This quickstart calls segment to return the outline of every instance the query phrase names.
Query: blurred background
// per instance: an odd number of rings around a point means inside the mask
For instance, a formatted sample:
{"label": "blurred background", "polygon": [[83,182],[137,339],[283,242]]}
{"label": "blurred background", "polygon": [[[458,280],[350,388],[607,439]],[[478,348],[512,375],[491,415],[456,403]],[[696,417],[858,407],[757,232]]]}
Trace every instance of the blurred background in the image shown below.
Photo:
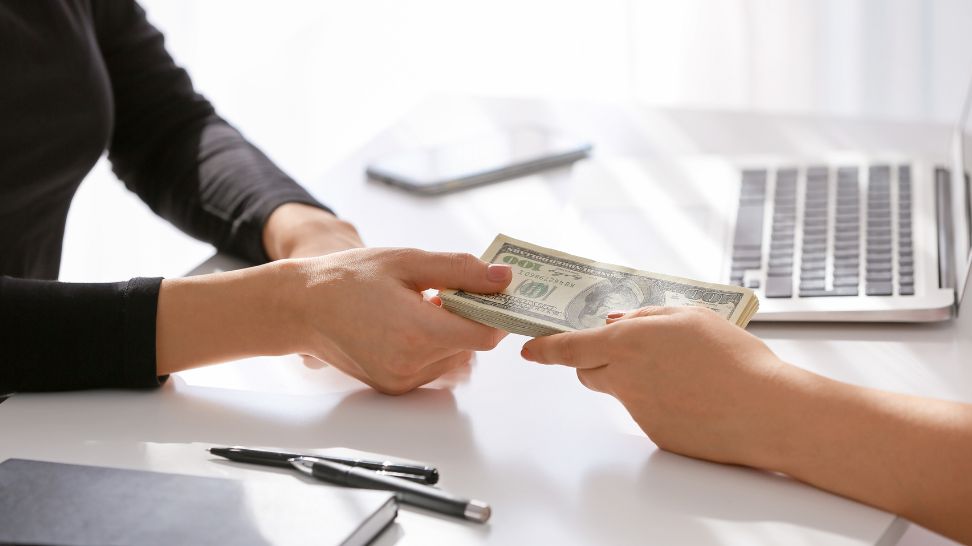
{"label": "blurred background", "polygon": [[[299,181],[311,183],[426,96],[459,94],[629,100],[661,108],[727,110],[945,123],[954,121],[972,71],[972,2],[961,0],[501,0],[474,3],[443,0],[274,0],[141,0],[151,19],[166,35],[169,51],[190,73],[198,89],[212,100],[219,111]],[[103,159],[81,187],[69,217],[61,279],[73,281],[109,281],[138,276],[180,276],[213,253],[210,246],[188,238],[154,216],[115,179]],[[912,528],[901,544],[949,544],[945,540]]]}
{"label": "blurred background", "polygon": [[[309,184],[423,98],[432,94],[585,98],[593,100],[632,100],[656,107],[798,113],[947,123],[955,118],[972,66],[972,3],[965,0],[592,0],[497,0],[475,3],[440,0],[358,0],[354,2],[295,0],[142,0],[151,20],[166,34],[169,51],[189,71],[198,89],[214,102],[218,110],[298,180]],[[67,280],[114,280],[139,274],[172,276],[183,273],[212,253],[209,246],[189,239],[156,218],[118,183],[103,160],[80,188],[69,219],[61,278]]]}

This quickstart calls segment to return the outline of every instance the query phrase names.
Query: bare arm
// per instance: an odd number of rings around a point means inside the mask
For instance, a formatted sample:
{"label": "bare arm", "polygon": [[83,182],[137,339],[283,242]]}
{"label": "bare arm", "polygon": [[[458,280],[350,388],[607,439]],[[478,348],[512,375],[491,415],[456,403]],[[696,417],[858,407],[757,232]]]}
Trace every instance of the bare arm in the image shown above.
{"label": "bare arm", "polygon": [[778,461],[775,469],[822,488],[901,515],[919,524],[966,543],[972,542],[972,405],[910,396],[854,386],[820,378],[818,389],[813,389],[804,397],[805,415],[812,417],[794,431],[793,450]]}
{"label": "bare arm", "polygon": [[920,398],[859,387],[831,380],[785,363],[755,337],[706,310],[686,308],[647,308],[611,320],[605,327],[535,339],[524,345],[523,357],[539,363],[562,363],[577,368],[578,378],[591,389],[611,394],[622,402],[642,428],[660,448],[698,458],[783,472],[810,484],[898,514],[959,541],[972,542],[972,405]]}
{"label": "bare arm", "polygon": [[283,262],[275,263],[229,272],[163,280],[159,294],[156,330],[156,366],[158,375],[166,375],[179,371],[214,363],[250,357],[289,354],[297,349],[298,343],[294,338],[299,335],[287,310],[288,304],[280,295],[280,289],[268,289],[274,278],[284,279]]}

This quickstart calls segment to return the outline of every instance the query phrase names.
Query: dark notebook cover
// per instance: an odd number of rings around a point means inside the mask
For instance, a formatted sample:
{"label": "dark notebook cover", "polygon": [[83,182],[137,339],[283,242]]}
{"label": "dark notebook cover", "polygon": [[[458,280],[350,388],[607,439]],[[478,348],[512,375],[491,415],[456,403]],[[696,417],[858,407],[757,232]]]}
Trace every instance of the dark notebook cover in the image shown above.
{"label": "dark notebook cover", "polygon": [[339,488],[317,483],[266,481],[244,481],[16,459],[9,459],[0,464],[0,543],[44,545],[190,545],[343,544],[352,545],[367,544],[392,522],[397,514],[397,506],[392,493]]}

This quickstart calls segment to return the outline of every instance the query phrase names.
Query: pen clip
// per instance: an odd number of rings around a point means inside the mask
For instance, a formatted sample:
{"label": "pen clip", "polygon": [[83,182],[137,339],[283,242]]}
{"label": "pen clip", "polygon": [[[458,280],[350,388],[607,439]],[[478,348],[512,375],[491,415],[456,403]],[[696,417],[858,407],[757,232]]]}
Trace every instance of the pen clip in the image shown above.
{"label": "pen clip", "polygon": [[426,476],[402,472],[384,471],[372,471],[377,474],[387,476],[399,478],[425,485],[431,485]]}
{"label": "pen clip", "polygon": [[290,458],[286,461],[297,470],[309,476],[313,476],[312,467],[304,463],[307,462],[313,462],[309,457],[301,456]]}
{"label": "pen clip", "polygon": [[[316,462],[322,461],[339,464],[344,464],[339,462],[331,460],[325,457],[321,457],[312,455],[301,455],[288,459],[287,462],[303,472],[310,475],[312,473],[311,468],[307,463],[311,465]],[[425,476],[410,473],[379,470],[374,470],[356,466],[353,468],[358,468],[379,475],[393,477],[407,480],[424,485],[430,485]]]}

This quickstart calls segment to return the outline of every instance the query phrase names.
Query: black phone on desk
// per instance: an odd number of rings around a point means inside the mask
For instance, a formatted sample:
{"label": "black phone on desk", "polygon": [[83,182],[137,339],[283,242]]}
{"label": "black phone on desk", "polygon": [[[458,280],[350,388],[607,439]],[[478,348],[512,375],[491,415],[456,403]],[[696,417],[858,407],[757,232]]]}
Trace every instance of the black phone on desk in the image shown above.
{"label": "black phone on desk", "polygon": [[501,130],[437,147],[415,149],[391,154],[377,159],[368,165],[367,174],[370,178],[388,183],[420,194],[439,194],[488,183],[515,178],[551,168],[570,164],[587,156],[593,147],[590,143],[542,127],[525,126]]}

